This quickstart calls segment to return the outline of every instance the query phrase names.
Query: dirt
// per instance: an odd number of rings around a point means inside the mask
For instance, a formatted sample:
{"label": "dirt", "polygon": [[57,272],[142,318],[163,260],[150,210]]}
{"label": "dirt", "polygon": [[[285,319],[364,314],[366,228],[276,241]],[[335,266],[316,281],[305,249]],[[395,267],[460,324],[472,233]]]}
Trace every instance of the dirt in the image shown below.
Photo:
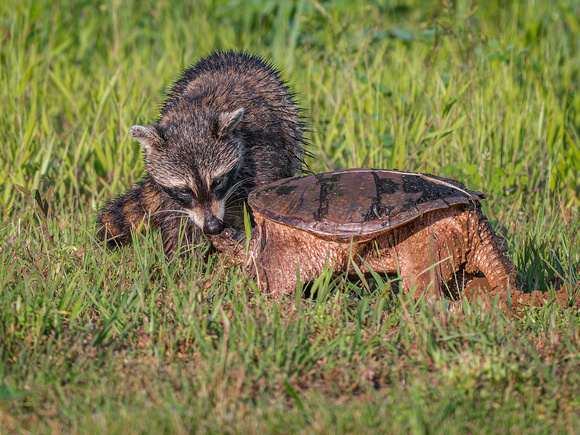
{"label": "dirt", "polygon": [[578,290],[570,292],[564,287],[551,293],[538,291],[527,293],[517,290],[511,290],[508,296],[506,292],[498,290],[493,291],[485,278],[474,278],[467,286],[463,293],[470,302],[480,299],[487,302],[489,305],[496,304],[501,307],[504,311],[509,311],[511,305],[511,312],[517,316],[521,316],[525,314],[526,310],[532,307],[542,307],[548,304],[553,303],[557,304],[562,307],[580,307],[580,294]]}

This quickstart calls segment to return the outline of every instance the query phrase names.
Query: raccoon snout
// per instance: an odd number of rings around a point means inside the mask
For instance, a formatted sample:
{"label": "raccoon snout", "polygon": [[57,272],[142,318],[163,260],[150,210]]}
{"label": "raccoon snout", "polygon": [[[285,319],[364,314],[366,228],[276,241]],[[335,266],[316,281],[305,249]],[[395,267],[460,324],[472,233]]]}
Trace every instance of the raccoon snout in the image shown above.
{"label": "raccoon snout", "polygon": [[212,235],[218,234],[223,228],[223,222],[215,216],[212,215],[207,217],[204,223],[204,227],[203,229],[204,233]]}

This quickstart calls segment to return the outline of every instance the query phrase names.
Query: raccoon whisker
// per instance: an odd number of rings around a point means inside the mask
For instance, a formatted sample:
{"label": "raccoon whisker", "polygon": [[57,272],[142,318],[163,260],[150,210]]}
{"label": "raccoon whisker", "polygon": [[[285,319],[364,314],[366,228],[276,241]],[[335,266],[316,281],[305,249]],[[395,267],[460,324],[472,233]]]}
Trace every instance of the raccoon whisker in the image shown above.
{"label": "raccoon whisker", "polygon": [[235,192],[231,194],[225,199],[227,202],[227,204],[234,204],[247,201],[247,195],[245,195],[245,196]]}
{"label": "raccoon whisker", "polygon": [[186,211],[182,210],[171,209],[167,210],[164,209],[150,214],[153,216],[162,213],[179,213],[187,215],[189,214]]}
{"label": "raccoon whisker", "polygon": [[165,218],[162,222],[165,223],[179,218],[181,217],[172,216],[170,217]]}
{"label": "raccoon whisker", "polygon": [[243,210],[245,202],[247,201],[232,201],[226,205],[226,210],[236,210],[240,211]]}
{"label": "raccoon whisker", "polygon": [[238,211],[244,209],[243,203],[230,203],[226,208],[226,213],[227,211],[238,210]]}
{"label": "raccoon whisker", "polygon": [[229,208],[225,210],[224,215],[225,216],[239,216],[243,211],[243,207],[238,207],[234,208]]}
{"label": "raccoon whisker", "polygon": [[173,218],[187,218],[190,216],[187,214],[170,214],[164,219]]}
{"label": "raccoon whisker", "polygon": [[242,200],[246,200],[247,198],[247,194],[245,195],[240,195],[244,197],[242,198],[236,198],[236,194],[240,191],[233,191],[233,190],[227,192],[224,198],[224,202],[225,201],[231,200],[230,199],[233,195],[234,197],[233,199],[237,201]]}
{"label": "raccoon whisker", "polygon": [[227,191],[225,196],[224,197],[224,201],[227,201],[234,192],[242,185],[252,180],[249,178],[245,178],[247,179],[243,179],[237,182]]}
{"label": "raccoon whisker", "polygon": [[[244,207],[244,204],[247,202],[243,201],[245,202],[234,202],[227,204],[227,206],[225,208],[225,212],[239,211],[243,211]],[[248,208],[247,204],[246,207],[247,208]]]}
{"label": "raccoon whisker", "polygon": [[163,220],[163,222],[167,222],[168,221],[178,219],[183,219],[187,220],[188,218],[188,216],[178,215],[172,215],[165,217]]}
{"label": "raccoon whisker", "polygon": [[[234,196],[232,200],[232,202],[245,202],[247,200],[247,196]],[[228,197],[228,199],[231,198],[231,197],[233,193],[230,193]]]}
{"label": "raccoon whisker", "polygon": [[239,218],[241,214],[242,213],[225,213],[223,219],[225,221],[229,220],[231,218]]}
{"label": "raccoon whisker", "polygon": [[[238,218],[243,217],[244,213],[244,212],[243,208],[239,208],[237,209],[227,210],[225,214],[227,214],[228,217],[233,217]],[[247,209],[249,213],[251,209],[247,208]]]}
{"label": "raccoon whisker", "polygon": [[226,204],[231,205],[236,205],[245,203],[247,200],[247,198],[235,197],[234,198],[233,198]]}

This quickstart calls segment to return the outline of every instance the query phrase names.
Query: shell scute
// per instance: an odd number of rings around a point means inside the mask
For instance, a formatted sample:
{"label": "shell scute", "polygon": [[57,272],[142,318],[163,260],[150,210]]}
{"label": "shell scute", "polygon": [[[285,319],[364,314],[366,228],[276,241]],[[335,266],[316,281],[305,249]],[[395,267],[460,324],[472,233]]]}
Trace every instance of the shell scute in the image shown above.
{"label": "shell scute", "polygon": [[358,241],[376,236],[377,234],[405,224],[419,217],[425,213],[446,209],[452,206],[474,204],[485,197],[482,193],[469,190],[462,184],[456,181],[421,173],[410,173],[393,170],[381,170],[356,168],[301,177],[285,179],[257,190],[249,196],[249,204],[254,211],[273,221],[307,231],[326,239],[339,241],[352,240]]}

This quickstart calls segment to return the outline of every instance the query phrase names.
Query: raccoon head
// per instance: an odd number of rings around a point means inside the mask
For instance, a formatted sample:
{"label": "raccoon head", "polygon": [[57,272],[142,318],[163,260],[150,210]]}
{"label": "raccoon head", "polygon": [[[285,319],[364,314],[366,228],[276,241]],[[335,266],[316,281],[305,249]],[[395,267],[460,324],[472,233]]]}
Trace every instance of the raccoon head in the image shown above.
{"label": "raccoon head", "polygon": [[243,108],[230,112],[197,116],[193,120],[191,114],[180,120],[175,113],[155,125],[145,126],[132,126],[131,135],[140,142],[144,150],[147,171],[168,195],[189,214],[190,219],[207,234],[217,234],[222,230],[225,211],[226,196],[234,185],[244,161],[244,148],[235,130],[244,113]]}

